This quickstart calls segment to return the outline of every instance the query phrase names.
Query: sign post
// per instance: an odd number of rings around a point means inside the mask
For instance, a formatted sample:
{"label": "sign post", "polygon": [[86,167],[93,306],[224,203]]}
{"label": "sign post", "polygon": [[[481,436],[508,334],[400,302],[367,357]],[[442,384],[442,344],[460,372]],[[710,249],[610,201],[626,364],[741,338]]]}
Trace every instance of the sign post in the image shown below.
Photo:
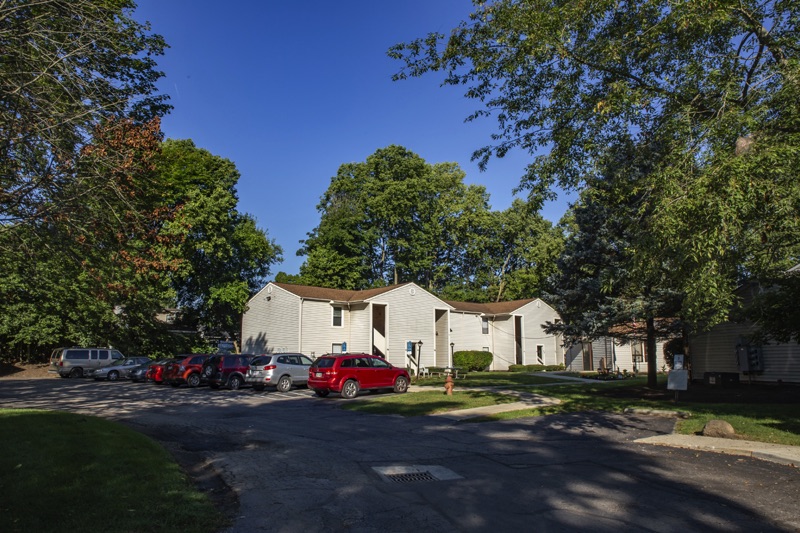
{"label": "sign post", "polygon": [[685,391],[688,387],[688,370],[684,369],[684,354],[675,354],[673,361],[673,370],[670,371],[668,375],[668,390],[675,390],[675,398],[674,402],[678,403],[678,395],[681,390]]}

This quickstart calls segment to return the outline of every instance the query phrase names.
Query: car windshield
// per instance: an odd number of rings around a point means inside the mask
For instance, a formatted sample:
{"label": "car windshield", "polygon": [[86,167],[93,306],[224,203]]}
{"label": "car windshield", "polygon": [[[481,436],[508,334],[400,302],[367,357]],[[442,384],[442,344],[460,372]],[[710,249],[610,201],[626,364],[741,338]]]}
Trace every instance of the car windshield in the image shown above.
{"label": "car windshield", "polygon": [[334,358],[326,357],[318,359],[312,364],[313,367],[318,368],[330,368],[334,366],[335,360]]}

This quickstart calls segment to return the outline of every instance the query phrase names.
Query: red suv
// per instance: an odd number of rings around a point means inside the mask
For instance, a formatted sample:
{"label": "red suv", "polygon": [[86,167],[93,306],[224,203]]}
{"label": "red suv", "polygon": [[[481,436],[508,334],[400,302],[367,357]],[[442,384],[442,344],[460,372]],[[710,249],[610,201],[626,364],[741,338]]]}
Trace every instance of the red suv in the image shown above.
{"label": "red suv", "polygon": [[199,386],[201,382],[201,376],[203,364],[210,355],[208,354],[192,354],[179,361],[171,362],[167,364],[164,370],[164,381],[168,383],[174,387],[178,387],[184,383],[193,388]]}
{"label": "red suv", "polygon": [[179,362],[184,359],[188,355],[178,355],[171,358],[157,360],[149,365],[146,375],[146,381],[153,382],[157,384],[163,384],[165,381],[165,370],[167,365],[173,362]]}
{"label": "red suv", "polygon": [[217,354],[207,358],[203,365],[202,378],[206,380],[211,388],[217,389],[221,387],[226,387],[232,390],[238,390],[245,382],[245,377],[250,365],[250,361],[254,356],[250,354]]}
{"label": "red suv", "polygon": [[340,393],[341,397],[348,399],[355,398],[360,390],[393,389],[394,392],[401,393],[407,392],[410,381],[409,373],[404,369],[393,366],[381,357],[367,354],[336,354],[323,356],[315,360],[309,370],[308,387],[314,390],[316,396],[325,397],[332,391]]}

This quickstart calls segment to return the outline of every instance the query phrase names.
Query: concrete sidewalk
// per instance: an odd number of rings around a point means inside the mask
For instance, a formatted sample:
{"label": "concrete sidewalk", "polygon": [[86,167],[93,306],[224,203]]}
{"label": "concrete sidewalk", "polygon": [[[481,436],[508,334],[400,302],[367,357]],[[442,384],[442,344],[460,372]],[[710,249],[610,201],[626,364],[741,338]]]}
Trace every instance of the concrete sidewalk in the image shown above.
{"label": "concrete sidewalk", "polygon": [[694,435],[673,434],[663,435],[640,439],[634,442],[706,451],[732,455],[747,456],[790,466],[800,467],[800,447],[750,441],[709,437]]}
{"label": "concrete sidewalk", "polygon": [[559,399],[528,393],[518,393],[520,397],[519,401],[511,403],[505,403],[493,405],[433,414],[427,416],[437,417],[456,421],[490,415],[499,413],[515,411],[551,405],[557,405],[561,403]]}

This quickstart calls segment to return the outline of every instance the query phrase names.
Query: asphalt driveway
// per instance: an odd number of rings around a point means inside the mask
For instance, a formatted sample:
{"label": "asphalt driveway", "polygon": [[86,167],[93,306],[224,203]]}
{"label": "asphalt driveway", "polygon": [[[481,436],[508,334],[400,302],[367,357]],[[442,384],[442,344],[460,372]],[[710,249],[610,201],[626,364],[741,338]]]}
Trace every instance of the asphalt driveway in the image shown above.
{"label": "asphalt driveway", "polygon": [[587,413],[489,423],[461,423],[437,417],[406,418],[363,414],[341,410],[339,397],[317,398],[305,389],[287,393],[174,388],[142,384],[45,379],[41,380],[4,380],[0,385],[0,407],[61,409],[88,413],[120,421],[161,441],[183,464],[192,465],[195,477],[219,475],[238,498],[230,533],[261,531],[357,531],[361,532],[484,531],[799,531],[800,472],[795,468],[755,459],[635,443],[635,439],[671,433],[674,420],[648,416]]}

